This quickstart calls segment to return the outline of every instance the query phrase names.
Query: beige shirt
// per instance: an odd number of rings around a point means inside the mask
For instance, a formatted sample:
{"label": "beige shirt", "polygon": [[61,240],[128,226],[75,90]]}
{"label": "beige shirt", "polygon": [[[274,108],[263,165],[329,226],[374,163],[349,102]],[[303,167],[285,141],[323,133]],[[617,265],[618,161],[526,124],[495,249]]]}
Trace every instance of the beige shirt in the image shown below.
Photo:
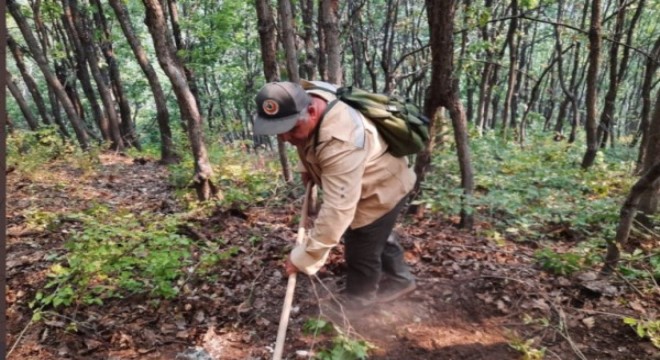
{"label": "beige shirt", "polygon": [[[316,147],[314,137],[298,150],[302,165],[316,185],[323,189],[323,202],[313,227],[308,233],[305,243],[294,248],[291,255],[291,261],[301,271],[310,275],[315,274],[324,264],[331,249],[338,244],[344,232],[349,228],[360,228],[373,222],[393,209],[400,200],[412,190],[416,177],[405,157],[399,158],[392,156],[387,150],[387,145],[377,131],[374,124],[343,102],[338,102],[325,115],[318,130],[319,139]],[[336,98],[332,94],[321,91],[307,91],[330,101]]]}

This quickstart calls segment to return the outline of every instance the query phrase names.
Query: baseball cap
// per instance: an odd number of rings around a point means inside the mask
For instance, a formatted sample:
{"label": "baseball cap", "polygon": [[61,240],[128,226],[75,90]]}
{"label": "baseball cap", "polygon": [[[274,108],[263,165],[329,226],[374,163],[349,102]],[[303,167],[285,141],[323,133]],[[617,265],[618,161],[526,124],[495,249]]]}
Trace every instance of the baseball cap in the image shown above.
{"label": "baseball cap", "polygon": [[257,113],[254,119],[254,126],[253,130],[255,135],[274,135],[284,133],[292,129],[297,122],[300,113],[305,110],[311,101],[310,97],[299,84],[289,82],[274,82],[265,84],[257,94],[255,99],[257,108]]}

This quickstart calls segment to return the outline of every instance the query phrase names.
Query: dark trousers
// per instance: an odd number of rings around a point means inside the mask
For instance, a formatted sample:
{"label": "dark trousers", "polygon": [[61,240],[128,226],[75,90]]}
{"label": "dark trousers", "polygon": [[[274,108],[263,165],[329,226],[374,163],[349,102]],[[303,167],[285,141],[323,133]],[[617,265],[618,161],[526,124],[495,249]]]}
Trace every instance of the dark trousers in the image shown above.
{"label": "dark trousers", "polygon": [[403,259],[404,252],[396,236],[392,231],[397,218],[405,203],[405,196],[392,210],[371,224],[355,229],[348,229],[344,235],[345,251],[345,258],[348,268],[346,286],[347,293],[353,295],[373,295],[378,289],[378,285],[383,273],[392,281],[408,282],[414,279]]}

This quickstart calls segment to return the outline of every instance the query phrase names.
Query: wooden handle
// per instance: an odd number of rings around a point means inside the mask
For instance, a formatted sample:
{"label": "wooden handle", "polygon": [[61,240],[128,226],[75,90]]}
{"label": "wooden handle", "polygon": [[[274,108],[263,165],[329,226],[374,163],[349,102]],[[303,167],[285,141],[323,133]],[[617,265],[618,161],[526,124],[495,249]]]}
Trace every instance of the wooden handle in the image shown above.
{"label": "wooden handle", "polygon": [[[286,333],[296,284],[296,273],[289,275],[286,292],[277,335],[273,358],[273,360],[281,360]],[[313,186],[311,182],[308,182],[306,189],[305,197],[303,202],[302,213],[297,233],[296,244],[299,245],[303,243],[305,232],[305,225],[307,221],[309,201],[311,197],[312,188]]]}

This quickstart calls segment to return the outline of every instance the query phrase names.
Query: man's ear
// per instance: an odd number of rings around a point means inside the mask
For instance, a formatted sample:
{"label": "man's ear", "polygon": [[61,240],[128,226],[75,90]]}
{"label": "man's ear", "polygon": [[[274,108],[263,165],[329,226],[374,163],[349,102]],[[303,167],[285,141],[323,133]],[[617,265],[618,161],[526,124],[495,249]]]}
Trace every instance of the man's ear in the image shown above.
{"label": "man's ear", "polygon": [[316,119],[316,118],[318,114],[317,107],[313,105],[313,102],[308,105],[307,111],[308,109],[308,113],[312,118]]}

